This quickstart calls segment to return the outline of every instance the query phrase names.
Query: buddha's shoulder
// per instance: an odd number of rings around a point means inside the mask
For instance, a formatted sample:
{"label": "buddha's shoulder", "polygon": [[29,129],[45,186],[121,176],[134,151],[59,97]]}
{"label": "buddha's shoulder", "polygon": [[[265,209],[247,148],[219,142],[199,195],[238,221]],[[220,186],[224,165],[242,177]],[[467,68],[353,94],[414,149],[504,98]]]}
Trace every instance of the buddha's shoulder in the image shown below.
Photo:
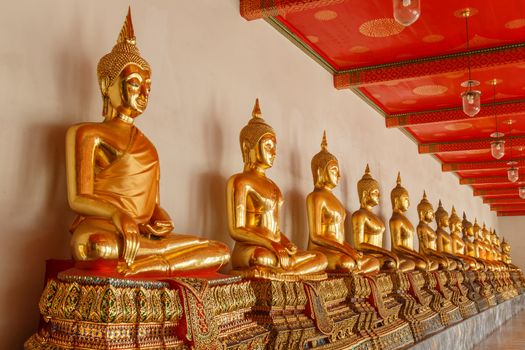
{"label": "buddha's shoulder", "polygon": [[67,133],[68,137],[73,136],[83,138],[93,136],[97,136],[112,135],[112,129],[108,127],[105,123],[95,122],[84,122],[86,123],[81,123],[73,125],[69,127]]}

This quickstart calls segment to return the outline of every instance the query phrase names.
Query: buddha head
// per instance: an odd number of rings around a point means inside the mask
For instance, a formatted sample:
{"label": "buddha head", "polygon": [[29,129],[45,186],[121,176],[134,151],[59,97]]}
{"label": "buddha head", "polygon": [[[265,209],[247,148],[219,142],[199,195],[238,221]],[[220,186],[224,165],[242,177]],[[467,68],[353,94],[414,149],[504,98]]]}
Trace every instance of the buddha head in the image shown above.
{"label": "buddha head", "polygon": [[396,182],[396,186],[391,192],[391,199],[392,207],[394,211],[398,210],[402,212],[407,211],[410,204],[408,191],[401,185],[401,179],[399,171]]}
{"label": "buddha head", "polygon": [[111,119],[117,116],[124,118],[134,118],[143,113],[147,106],[151,83],[151,70],[147,61],[141,57],[139,49],[137,47],[131,17],[131,12],[128,8],[128,13],[116,43],[111,52],[102,57],[99,62],[97,68],[97,73],[99,85],[103,100],[103,114],[107,120]]}
{"label": "buddha head", "polygon": [[461,234],[463,228],[461,219],[459,217],[456,212],[455,208],[453,205],[451,212],[451,214],[449,218],[449,225],[451,233]]}
{"label": "buddha head", "polygon": [[474,227],[472,223],[467,219],[465,212],[463,212],[463,219],[462,223],[463,229],[463,237],[471,238],[474,237]]}
{"label": "buddha head", "polygon": [[507,255],[511,254],[510,253],[511,248],[509,243],[503,238],[502,242],[501,243],[501,248],[503,253]]}
{"label": "buddha head", "polygon": [[324,188],[333,189],[338,184],[340,176],[338,159],[328,151],[327,147],[326,132],[324,132],[321,144],[321,150],[311,159],[311,167],[315,188]]}
{"label": "buddha head", "polygon": [[481,237],[484,241],[485,243],[489,243],[490,245],[490,233],[488,229],[487,228],[485,223],[483,223],[481,233]]}
{"label": "buddha head", "polygon": [[240,144],[243,157],[244,167],[245,170],[249,170],[258,168],[263,170],[272,167],[276,154],[276,138],[275,133],[272,127],[266,123],[262,116],[258,99],[256,99],[252,113],[252,117],[246,126],[244,126],[240,133]]}
{"label": "buddha head", "polygon": [[357,188],[360,201],[361,208],[369,207],[373,207],[379,204],[380,193],[379,186],[378,182],[371,176],[370,171],[369,165],[367,164],[364,174],[357,184]]}
{"label": "buddha head", "polygon": [[428,223],[432,222],[434,218],[434,211],[432,205],[428,200],[427,198],[426,191],[424,191],[422,199],[417,206],[418,216],[419,214],[419,220]]}
{"label": "buddha head", "polygon": [[477,220],[476,218],[473,226],[473,230],[474,238],[478,240],[483,240],[483,234],[481,228],[477,222]]}
{"label": "buddha head", "polygon": [[449,227],[449,216],[448,212],[444,209],[442,205],[441,200],[439,200],[438,208],[435,213],[435,218],[438,228],[445,229]]}

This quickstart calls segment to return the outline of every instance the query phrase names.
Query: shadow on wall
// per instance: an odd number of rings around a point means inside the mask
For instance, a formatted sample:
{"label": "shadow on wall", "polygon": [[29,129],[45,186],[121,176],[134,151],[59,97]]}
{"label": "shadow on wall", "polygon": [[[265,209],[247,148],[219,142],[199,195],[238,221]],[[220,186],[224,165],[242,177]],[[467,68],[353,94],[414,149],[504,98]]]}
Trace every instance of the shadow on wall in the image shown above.
{"label": "shadow on wall", "polygon": [[[80,40],[85,37],[82,24],[84,7],[79,5],[76,12],[70,17],[69,28],[61,27],[61,31],[48,36],[58,42],[50,42],[50,46],[62,49],[41,53],[53,55],[48,59],[55,64],[49,67],[52,76],[51,81],[35,76],[35,82],[25,82],[27,95],[35,97],[30,101],[34,107],[34,116],[27,116],[26,120],[43,120],[52,122],[31,124],[25,132],[26,137],[16,152],[22,156],[17,164],[19,176],[16,180],[16,192],[19,196],[10,205],[12,212],[7,211],[12,222],[9,234],[13,239],[9,241],[12,252],[8,276],[1,276],[7,280],[5,294],[1,299],[0,308],[9,319],[1,322],[10,330],[1,337],[0,349],[21,349],[23,344],[37,328],[39,316],[38,303],[44,284],[45,261],[49,259],[70,259],[69,239],[70,240],[69,226],[73,220],[75,214],[68,207],[65,165],[65,132],[70,125],[85,119],[94,99],[92,85],[96,70],[95,66],[96,62],[89,62],[85,59],[90,56]],[[45,90],[39,85],[42,80],[47,85]],[[41,28],[46,26],[35,24],[30,28]],[[42,106],[48,106],[48,111],[42,110]],[[33,33],[32,37],[38,37],[38,33]],[[43,18],[43,22],[49,19]]]}
{"label": "shadow on wall", "polygon": [[[300,191],[297,186],[295,181],[291,181],[292,188],[284,194],[283,194],[286,207],[286,212],[290,213],[291,220],[289,225],[287,225],[285,234],[301,249],[307,249],[309,233],[307,225],[306,194]],[[301,178],[302,174],[301,169],[299,149],[294,146],[290,153],[290,166],[291,176],[296,179]],[[281,212],[281,223],[283,218],[283,212]],[[297,144],[295,141],[293,145]]]}
{"label": "shadow on wall", "polygon": [[[45,261],[51,258],[69,258],[69,235],[68,228],[73,218],[73,213],[68,209],[64,160],[64,137],[67,126],[59,125],[32,125],[27,133],[28,137],[21,146],[20,154],[26,155],[19,163],[19,173],[17,193],[21,196],[11,205],[13,212],[8,216],[14,220],[9,234],[14,239],[7,244],[13,245],[12,250],[17,253],[12,255],[10,272],[6,277],[6,297],[1,299],[0,309],[9,317],[9,336],[3,339],[2,349],[20,349],[21,345],[37,328],[39,315],[38,310],[38,301],[43,288],[44,279]],[[23,207],[28,208],[29,212],[19,212]]]}

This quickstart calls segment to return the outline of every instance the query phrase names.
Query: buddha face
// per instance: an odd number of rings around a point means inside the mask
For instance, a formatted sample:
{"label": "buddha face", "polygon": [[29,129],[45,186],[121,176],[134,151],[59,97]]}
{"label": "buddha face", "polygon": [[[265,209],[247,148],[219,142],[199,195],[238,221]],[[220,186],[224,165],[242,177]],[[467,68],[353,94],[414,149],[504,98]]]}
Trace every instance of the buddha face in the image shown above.
{"label": "buddha face", "polygon": [[468,237],[474,237],[474,230],[473,226],[470,226],[465,229],[465,235]]}
{"label": "buddha face", "polygon": [[257,147],[257,157],[256,155],[258,165],[264,168],[269,168],[273,166],[273,163],[276,156],[276,140],[275,136],[270,134],[265,134],[259,141]]}
{"label": "buddha face", "polygon": [[403,212],[407,211],[409,207],[410,203],[409,198],[409,196],[406,192],[395,198],[395,207]]}
{"label": "buddha face", "polygon": [[338,162],[331,161],[326,165],[324,173],[325,172],[324,176],[325,184],[325,185],[331,189],[335,188],[337,185],[339,181],[340,177],[339,167],[337,163]]}
{"label": "buddha face", "polygon": [[442,215],[439,219],[438,223],[439,227],[445,228],[449,227],[449,216],[447,215]]}
{"label": "buddha face", "polygon": [[462,228],[463,228],[462,222],[458,220],[458,221],[451,223],[450,227],[452,232],[456,232],[458,233],[462,232]]}
{"label": "buddha face", "polygon": [[433,208],[428,208],[424,213],[424,220],[428,223],[432,222],[434,219],[434,213]]}
{"label": "buddha face", "polygon": [[151,74],[149,70],[145,70],[134,64],[130,64],[126,66],[108,89],[108,93],[111,105],[118,113],[129,117],[134,118],[143,113],[147,106],[151,83]]}
{"label": "buddha face", "polygon": [[380,193],[379,188],[378,188],[374,186],[370,190],[366,191],[363,191],[363,197],[364,203],[368,206],[373,207],[379,204]]}

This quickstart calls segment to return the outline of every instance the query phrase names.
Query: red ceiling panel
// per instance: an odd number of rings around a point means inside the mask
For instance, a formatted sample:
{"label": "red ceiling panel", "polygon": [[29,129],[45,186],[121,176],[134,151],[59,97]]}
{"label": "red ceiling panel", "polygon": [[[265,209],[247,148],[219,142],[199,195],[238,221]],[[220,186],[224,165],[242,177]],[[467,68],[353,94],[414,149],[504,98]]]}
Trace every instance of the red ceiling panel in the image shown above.
{"label": "red ceiling panel", "polygon": [[457,14],[463,9],[471,6],[474,15],[470,18],[470,43],[472,50],[521,42],[525,36],[525,26],[522,21],[525,16],[525,3],[520,0],[486,0],[422,1],[422,14],[419,20],[409,27],[398,25],[392,18],[392,6],[390,1],[380,0],[348,0],[341,3],[288,14],[276,18],[290,29],[304,37],[304,41],[315,51],[330,59],[337,70],[382,64],[403,60],[456,53],[465,50],[465,19]]}
{"label": "red ceiling panel", "polygon": [[[360,96],[379,109],[386,118],[386,126],[390,128],[403,127],[417,144],[420,153],[433,153],[443,164],[443,171],[456,171],[461,183],[470,185],[474,190],[501,190],[484,196],[489,200],[508,198],[517,199],[517,184],[510,183],[506,178],[507,160],[525,158],[524,141],[515,140],[511,155],[511,140],[506,141],[506,155],[497,163],[490,153],[490,135],[497,129],[494,115],[498,115],[498,130],[509,136],[525,135],[525,0],[458,0],[422,1],[421,17],[408,28],[396,24],[392,17],[391,0],[313,0],[305,4],[304,0],[289,0],[281,3],[241,0],[241,10],[244,3],[257,10],[244,17],[249,18],[268,16],[270,23],[312,56],[333,74],[335,88],[353,88]],[[461,112],[461,93],[466,90],[460,84],[467,79],[469,63],[472,68],[472,78],[481,82],[476,88],[481,91],[482,112],[477,117],[469,118]],[[460,15],[465,8],[470,8],[472,15],[469,19],[469,36],[470,52],[466,48],[465,18]],[[517,215],[523,211],[501,211],[500,215]],[[525,180],[525,161],[521,161],[522,168],[520,178]],[[492,83],[497,82],[495,96]],[[497,108],[492,105],[495,97]]]}

